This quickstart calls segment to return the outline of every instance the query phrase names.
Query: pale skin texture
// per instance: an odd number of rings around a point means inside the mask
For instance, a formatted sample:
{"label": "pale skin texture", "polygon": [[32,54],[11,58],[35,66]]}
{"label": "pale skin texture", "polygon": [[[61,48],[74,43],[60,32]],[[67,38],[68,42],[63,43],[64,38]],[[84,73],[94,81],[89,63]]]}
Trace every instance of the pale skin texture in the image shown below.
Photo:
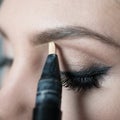
{"label": "pale skin texture", "polygon": [[[29,37],[32,33],[39,32],[52,28],[63,26],[74,25],[78,25],[90,28],[102,34],[106,34],[113,37],[116,41],[117,44],[120,44],[120,5],[119,1],[111,0],[49,0],[5,0],[1,6],[0,11],[0,24],[6,33],[8,37],[8,44],[10,44],[14,52],[14,63],[10,69],[10,72],[6,76],[0,92],[0,120],[32,120],[32,111],[34,107],[35,103],[35,99],[38,79],[39,79],[44,62],[47,55],[47,51],[48,47],[47,44],[37,46],[33,46],[30,41]],[[61,70],[70,69],[79,69],[83,66],[88,66],[95,62],[101,63],[107,65],[113,66],[108,75],[104,76],[104,79],[102,83],[102,87],[98,89],[96,88],[90,90],[82,95],[71,90],[63,89],[62,107],[63,115],[63,120],[119,120],[120,118],[120,56],[120,48],[115,48],[111,46],[101,43],[97,41],[86,38],[70,40],[65,40],[57,41],[56,44],[59,48],[57,53],[60,59],[60,64]],[[78,65],[75,67],[69,65],[69,64]],[[60,53],[63,53],[62,57]]]}

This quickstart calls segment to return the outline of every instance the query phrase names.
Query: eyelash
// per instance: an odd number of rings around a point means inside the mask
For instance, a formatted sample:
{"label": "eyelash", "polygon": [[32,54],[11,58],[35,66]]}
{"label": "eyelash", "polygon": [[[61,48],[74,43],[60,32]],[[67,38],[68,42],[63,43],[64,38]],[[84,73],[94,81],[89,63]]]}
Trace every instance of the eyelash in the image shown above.
{"label": "eyelash", "polygon": [[86,69],[76,72],[77,71],[71,72],[61,72],[62,83],[63,85],[64,86],[71,89],[79,92],[84,91],[86,91],[93,88],[100,88],[99,80],[105,75],[109,72],[107,71],[112,67],[106,67],[91,66],[90,68]]}

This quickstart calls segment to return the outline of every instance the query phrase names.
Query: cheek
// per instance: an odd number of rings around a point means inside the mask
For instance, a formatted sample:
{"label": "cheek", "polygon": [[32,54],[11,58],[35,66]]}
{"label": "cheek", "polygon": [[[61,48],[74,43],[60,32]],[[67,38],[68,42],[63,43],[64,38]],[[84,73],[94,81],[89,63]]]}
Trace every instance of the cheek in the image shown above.
{"label": "cheek", "polygon": [[80,104],[81,102],[81,96],[79,99],[78,96],[81,95],[77,93],[72,90],[69,90],[65,88],[63,88],[62,101],[62,107],[63,117],[62,115],[63,119],[64,120],[85,120],[84,117],[83,108],[82,110],[82,105]]}
{"label": "cheek", "polygon": [[89,97],[86,98],[90,101],[87,101],[86,104],[84,100],[84,111],[86,112],[84,112],[87,119],[92,120],[118,120],[120,117],[120,104],[119,100],[120,102],[120,96],[119,98],[117,94],[113,94],[115,93],[112,91],[108,91],[110,92],[107,92],[103,94],[99,94],[99,96],[95,95],[97,96],[90,96],[95,98],[93,98],[93,99]]}
{"label": "cheek", "polygon": [[[117,69],[112,71],[111,76],[105,78],[105,81],[101,84],[103,84],[101,88],[97,90],[97,89],[90,91],[90,93],[87,93],[83,98],[83,102],[84,112],[86,116],[86,119],[91,120],[119,120],[120,116],[120,94],[119,90],[120,86],[120,78],[119,80],[120,75],[118,74],[119,70],[120,69]],[[114,71],[114,73],[112,72]]]}

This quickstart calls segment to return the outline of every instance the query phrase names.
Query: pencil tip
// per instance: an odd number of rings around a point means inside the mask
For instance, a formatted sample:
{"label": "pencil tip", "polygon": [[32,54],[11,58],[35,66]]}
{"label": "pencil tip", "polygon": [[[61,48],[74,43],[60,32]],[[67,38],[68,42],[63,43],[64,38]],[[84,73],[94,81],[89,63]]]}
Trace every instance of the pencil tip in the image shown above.
{"label": "pencil tip", "polygon": [[55,54],[56,52],[55,43],[53,42],[49,42],[49,50],[48,54]]}

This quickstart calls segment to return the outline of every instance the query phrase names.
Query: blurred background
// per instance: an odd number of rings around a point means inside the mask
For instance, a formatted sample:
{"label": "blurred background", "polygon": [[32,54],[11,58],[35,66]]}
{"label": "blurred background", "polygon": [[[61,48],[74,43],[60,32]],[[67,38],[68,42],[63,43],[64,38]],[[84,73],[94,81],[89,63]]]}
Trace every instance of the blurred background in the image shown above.
{"label": "blurred background", "polygon": [[[2,43],[3,45],[2,41],[3,43],[1,36],[0,39],[0,59],[2,56],[3,50],[2,52],[3,48],[2,50]],[[1,83],[2,79],[1,81],[2,77],[2,70],[0,68],[0,85],[1,87]]]}
{"label": "blurred background", "polygon": [[12,65],[13,59],[13,55],[12,46],[6,39],[6,42],[2,36],[1,34],[0,37],[0,87],[1,87],[3,82],[6,82],[4,81],[3,81],[5,77],[5,75],[6,77],[9,72],[10,68]]}
{"label": "blurred background", "polygon": [[0,36],[0,58],[2,54],[2,40]]}

